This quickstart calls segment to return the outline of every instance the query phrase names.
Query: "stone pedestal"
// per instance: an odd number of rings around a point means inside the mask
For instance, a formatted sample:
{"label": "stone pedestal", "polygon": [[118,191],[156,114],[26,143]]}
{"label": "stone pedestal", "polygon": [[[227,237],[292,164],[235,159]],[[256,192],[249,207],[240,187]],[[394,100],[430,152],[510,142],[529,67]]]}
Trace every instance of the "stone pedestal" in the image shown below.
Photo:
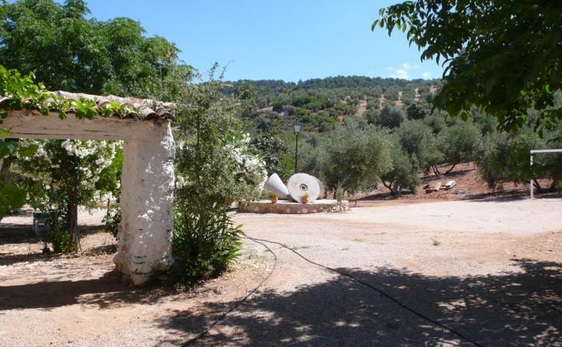
{"label": "stone pedestal", "polygon": [[304,204],[286,200],[279,200],[276,204],[266,200],[259,201],[241,202],[239,208],[239,212],[248,213],[265,213],[288,214],[306,214],[328,212],[344,212],[349,210],[349,204],[347,200],[339,202],[335,200],[323,199],[321,200],[317,200],[313,203]]}

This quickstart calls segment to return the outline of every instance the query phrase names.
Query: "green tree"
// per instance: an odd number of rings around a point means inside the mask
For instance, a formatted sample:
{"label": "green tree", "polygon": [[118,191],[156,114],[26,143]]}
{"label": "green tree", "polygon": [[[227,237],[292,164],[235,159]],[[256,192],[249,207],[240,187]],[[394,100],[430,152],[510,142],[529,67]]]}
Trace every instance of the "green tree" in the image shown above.
{"label": "green tree", "polygon": [[251,145],[258,153],[263,154],[266,169],[268,174],[279,173],[283,172],[281,165],[282,158],[288,151],[288,147],[284,144],[280,138],[275,136],[270,133],[264,133],[255,138],[252,138]]}
{"label": "green tree", "polygon": [[179,51],[175,45],[160,37],[143,37],[145,31],[139,23],[127,18],[119,18],[105,22],[85,18],[90,13],[84,0],[68,0],[62,5],[50,0],[19,0],[13,3],[3,2],[0,6],[0,64],[10,69],[16,69],[24,74],[35,72],[37,80],[44,83],[47,89],[96,94],[112,94],[128,96],[156,98],[160,100],[174,100],[178,93],[179,84],[173,83],[179,77],[186,80],[191,77],[191,68],[184,64],[179,64],[177,57]]}
{"label": "green tree", "polygon": [[437,143],[443,154],[443,161],[449,164],[449,168],[446,172],[446,174],[451,172],[458,164],[474,160],[474,158],[481,134],[476,126],[468,122],[461,122],[444,129],[438,135]]}
{"label": "green tree", "polygon": [[555,169],[548,163],[550,156],[537,158],[534,167],[529,166],[530,149],[542,149],[550,147],[545,140],[541,138],[533,131],[532,127],[526,126],[512,132],[499,131],[485,136],[482,141],[477,150],[477,155],[475,159],[480,176],[487,184],[491,190],[501,189],[503,182],[509,181],[517,183],[523,183],[533,179],[540,190],[541,188],[537,179],[547,174],[552,175],[548,169]]}
{"label": "green tree", "polygon": [[322,159],[323,178],[327,187],[331,189],[340,188],[352,194],[361,190],[373,188],[380,180],[380,176],[391,169],[392,165],[387,137],[383,131],[373,126],[362,128],[352,122],[348,121],[346,126],[338,126],[323,138],[321,146],[325,153]]}
{"label": "green tree", "polygon": [[442,162],[443,154],[439,148],[437,143],[437,139],[430,127],[425,124],[422,120],[408,120],[399,127],[396,132],[399,138],[399,142],[403,150],[413,159],[417,160],[417,167],[427,173],[432,169],[437,175],[439,173],[437,166]]}
{"label": "green tree", "polygon": [[428,111],[420,106],[420,104],[416,103],[412,103],[407,107],[406,112],[407,117],[409,120],[413,120],[424,119],[428,113]]}
{"label": "green tree", "polygon": [[398,137],[394,135],[391,140],[390,153],[392,161],[392,169],[383,174],[381,178],[384,186],[390,190],[393,195],[400,195],[403,189],[408,190],[413,193],[416,193],[417,187],[420,183],[418,164],[415,158],[414,159],[404,151],[400,144]]}
{"label": "green tree", "polygon": [[562,88],[562,73],[560,37],[562,33],[562,7],[558,1],[529,0],[517,1],[478,0],[474,1],[458,0],[417,0],[404,2],[379,10],[380,17],[373,22],[372,29],[377,27],[386,28],[390,36],[396,28],[406,32],[409,42],[422,50],[421,59],[434,59],[445,64],[444,83],[434,100],[435,106],[455,115],[462,111],[465,118],[472,105],[482,108],[487,114],[497,118],[501,127],[510,130],[524,126],[528,118],[528,109],[541,110],[534,127],[551,128],[555,120],[562,118],[562,110],[554,105],[554,92]]}
{"label": "green tree", "polygon": [[399,127],[401,123],[405,120],[405,116],[404,112],[400,109],[386,105],[382,109],[375,117],[372,121],[374,124],[391,129]]}

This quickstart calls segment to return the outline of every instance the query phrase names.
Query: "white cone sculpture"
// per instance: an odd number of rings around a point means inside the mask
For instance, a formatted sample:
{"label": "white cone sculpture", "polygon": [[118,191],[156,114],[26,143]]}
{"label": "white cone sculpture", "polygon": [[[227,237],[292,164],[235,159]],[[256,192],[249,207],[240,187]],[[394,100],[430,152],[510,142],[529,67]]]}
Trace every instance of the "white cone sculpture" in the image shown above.
{"label": "white cone sculpture", "polygon": [[310,203],[314,202],[319,197],[320,191],[319,181],[314,177],[304,173],[297,173],[290,177],[287,185],[289,193],[294,200],[301,203],[302,196],[306,194],[308,195],[308,200]]}
{"label": "white cone sculpture", "polygon": [[264,189],[275,194],[280,199],[290,199],[291,197],[287,188],[280,178],[276,173],[273,173],[268,179],[265,183],[264,185]]}

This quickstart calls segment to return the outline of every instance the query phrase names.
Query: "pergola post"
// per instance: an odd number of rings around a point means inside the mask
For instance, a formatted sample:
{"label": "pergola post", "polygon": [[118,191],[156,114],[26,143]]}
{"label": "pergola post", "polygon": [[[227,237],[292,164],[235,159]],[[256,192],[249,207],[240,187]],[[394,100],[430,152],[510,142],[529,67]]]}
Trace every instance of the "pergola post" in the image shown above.
{"label": "pergola post", "polygon": [[175,146],[170,125],[167,122],[159,126],[155,126],[150,123],[146,123],[147,127],[143,134],[137,134],[134,138],[126,139],[124,145],[124,162],[122,175],[121,202],[122,218],[120,231],[117,237],[118,241],[118,251],[114,258],[117,268],[122,274],[125,280],[135,285],[143,284],[151,278],[155,273],[168,270],[172,262],[171,249],[171,241],[173,225],[173,217],[172,210],[175,180],[173,163]]}

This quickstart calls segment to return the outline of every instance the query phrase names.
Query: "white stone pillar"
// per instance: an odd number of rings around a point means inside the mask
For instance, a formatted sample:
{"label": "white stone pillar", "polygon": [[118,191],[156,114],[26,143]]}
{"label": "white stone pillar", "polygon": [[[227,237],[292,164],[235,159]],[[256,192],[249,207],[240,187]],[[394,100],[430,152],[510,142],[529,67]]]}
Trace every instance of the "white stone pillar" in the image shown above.
{"label": "white stone pillar", "polygon": [[121,200],[122,218],[120,231],[117,237],[118,241],[118,251],[114,258],[117,268],[122,274],[125,280],[135,285],[140,285],[148,281],[156,272],[168,270],[172,262],[171,243],[173,224],[173,217],[172,210],[175,180],[173,162],[175,153],[175,144],[169,122],[158,125],[144,121],[142,129],[133,136],[125,140],[123,149],[124,160],[122,176]]}

